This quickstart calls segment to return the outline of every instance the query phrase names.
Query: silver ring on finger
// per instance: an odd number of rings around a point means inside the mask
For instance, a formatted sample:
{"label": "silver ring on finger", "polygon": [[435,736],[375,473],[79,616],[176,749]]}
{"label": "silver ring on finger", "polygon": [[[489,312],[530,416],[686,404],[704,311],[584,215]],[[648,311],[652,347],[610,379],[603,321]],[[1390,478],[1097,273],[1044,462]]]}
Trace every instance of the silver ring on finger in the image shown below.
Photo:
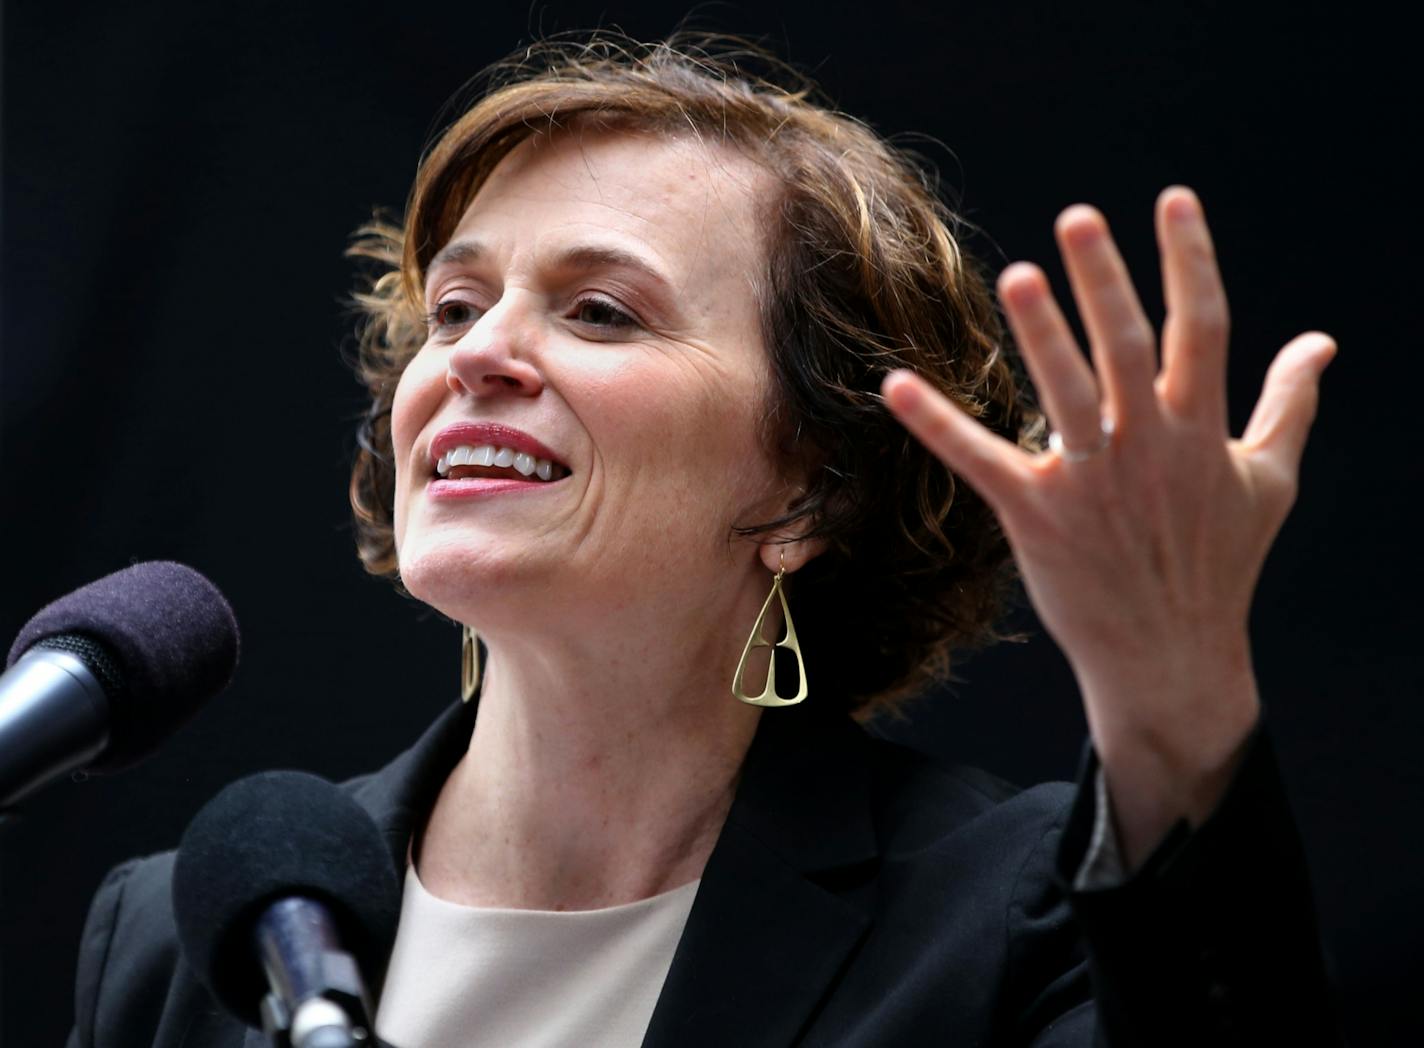
{"label": "silver ring on finger", "polygon": [[1069,448],[1058,431],[1050,431],[1048,438],[1048,448],[1065,462],[1078,463],[1091,459],[1110,445],[1115,427],[1114,420],[1104,416],[1100,421],[1100,437],[1095,446],[1088,448]]}

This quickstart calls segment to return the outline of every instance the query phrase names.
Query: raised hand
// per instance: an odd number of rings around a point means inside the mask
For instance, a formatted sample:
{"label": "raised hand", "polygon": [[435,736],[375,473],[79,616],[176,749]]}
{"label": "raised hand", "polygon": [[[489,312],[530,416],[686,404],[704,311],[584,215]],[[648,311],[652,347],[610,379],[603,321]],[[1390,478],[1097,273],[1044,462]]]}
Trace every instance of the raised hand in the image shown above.
{"label": "raised hand", "polygon": [[1159,344],[1101,214],[1086,205],[1066,209],[1056,224],[1057,238],[1091,348],[1092,368],[1085,360],[1040,268],[1023,262],[1008,267],[999,280],[1000,298],[1055,436],[1046,452],[1031,454],[991,433],[908,370],[892,372],[882,386],[888,406],[918,438],[992,505],[1006,533],[1036,611],[1075,669],[1129,863],[1140,860],[1179,816],[1199,823],[1217,802],[1259,710],[1247,634],[1248,608],[1265,556],[1295,497],[1300,458],[1315,411],[1320,375],[1336,351],[1332,339],[1318,332],[1299,335],[1276,355],[1244,435],[1232,440],[1227,429],[1225,368],[1229,322],[1226,299],[1201,205],[1190,190],[1175,186],[1158,197],[1156,223],[1168,313]]}

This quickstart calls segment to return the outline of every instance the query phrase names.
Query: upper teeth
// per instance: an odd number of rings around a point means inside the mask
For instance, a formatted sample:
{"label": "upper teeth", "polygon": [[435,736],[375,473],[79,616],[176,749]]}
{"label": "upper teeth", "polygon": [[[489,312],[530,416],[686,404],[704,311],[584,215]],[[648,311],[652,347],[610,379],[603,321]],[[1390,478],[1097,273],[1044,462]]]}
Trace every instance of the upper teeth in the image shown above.
{"label": "upper teeth", "polygon": [[511,448],[493,445],[483,445],[477,446],[461,445],[446,451],[440,458],[436,467],[437,473],[442,477],[447,475],[452,467],[463,465],[494,466],[506,467],[511,466],[524,476],[537,475],[542,480],[550,480],[555,466],[551,460],[536,457]]}

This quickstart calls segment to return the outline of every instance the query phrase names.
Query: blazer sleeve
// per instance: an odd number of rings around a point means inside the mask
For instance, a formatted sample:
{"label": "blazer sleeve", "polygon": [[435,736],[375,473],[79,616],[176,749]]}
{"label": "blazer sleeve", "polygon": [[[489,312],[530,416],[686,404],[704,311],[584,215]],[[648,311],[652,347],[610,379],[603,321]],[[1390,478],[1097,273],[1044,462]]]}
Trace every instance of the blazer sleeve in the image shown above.
{"label": "blazer sleeve", "polygon": [[1325,965],[1303,853],[1266,729],[1258,724],[1222,801],[1196,831],[1181,820],[1140,867],[1119,884],[1095,890],[1074,890],[1074,880],[1092,843],[1096,806],[1093,786],[1099,766],[1090,748],[1056,858],[1056,880],[1066,894],[1087,950],[1097,1016],[1096,1044],[1114,1047],[1145,1045],[1259,1045],[1334,1046],[1342,1044]]}

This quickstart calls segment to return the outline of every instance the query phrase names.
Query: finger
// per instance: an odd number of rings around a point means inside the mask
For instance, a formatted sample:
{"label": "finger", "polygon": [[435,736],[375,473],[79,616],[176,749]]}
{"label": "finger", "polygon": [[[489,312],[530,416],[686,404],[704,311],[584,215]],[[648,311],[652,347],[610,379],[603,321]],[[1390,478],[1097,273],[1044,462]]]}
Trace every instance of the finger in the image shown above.
{"label": "finger", "polygon": [[1122,430],[1156,416],[1156,403],[1153,382],[1156,370],[1155,337],[1101,213],[1083,204],[1066,209],[1057,221],[1055,229],[1076,302],[1086,328],[1099,381],[1106,395],[1108,412]]}
{"label": "finger", "polygon": [[993,508],[1011,504],[1028,479],[1028,456],[1015,446],[979,424],[913,372],[898,369],[888,374],[882,384],[882,393],[889,408],[908,430],[955,473],[967,480]]}
{"label": "finger", "polygon": [[1261,394],[1241,440],[1242,446],[1255,451],[1292,479],[1296,476],[1308,433],[1316,413],[1320,376],[1335,355],[1337,348],[1332,338],[1320,332],[1309,332],[1296,337],[1277,354],[1268,371]]}
{"label": "finger", "polygon": [[1161,252],[1167,314],[1162,336],[1162,375],[1157,384],[1165,405],[1178,415],[1196,417],[1225,429],[1227,412],[1225,376],[1229,326],[1228,306],[1213,245],[1202,208],[1194,193],[1185,187],[1171,187],[1159,196],[1156,211],[1157,238]]}
{"label": "finger", "polygon": [[1101,412],[1098,385],[1075,340],[1067,321],[1056,303],[1046,277],[1038,267],[1019,262],[1004,270],[997,285],[1010,326],[1021,350],[1031,378],[1049,420],[1068,448],[1094,447],[1101,438]]}

